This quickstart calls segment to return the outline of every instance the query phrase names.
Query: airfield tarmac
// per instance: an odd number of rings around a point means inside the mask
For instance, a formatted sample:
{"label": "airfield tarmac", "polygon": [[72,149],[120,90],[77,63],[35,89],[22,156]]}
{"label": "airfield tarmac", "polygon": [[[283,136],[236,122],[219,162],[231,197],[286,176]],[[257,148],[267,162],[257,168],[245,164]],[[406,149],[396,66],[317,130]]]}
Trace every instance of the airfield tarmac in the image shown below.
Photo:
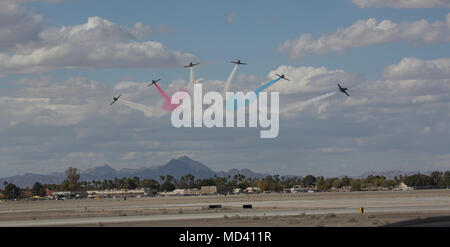
{"label": "airfield tarmac", "polygon": [[[6,227],[19,226],[379,226],[407,220],[424,219],[437,216],[450,216],[450,190],[445,190],[344,192],[299,193],[293,194],[281,194],[277,193],[269,194],[235,195],[168,197],[149,197],[141,198],[91,199],[56,201],[32,201],[4,202],[0,203],[0,226]],[[223,208],[215,209],[209,209],[209,204],[221,204]],[[253,209],[243,209],[242,204],[252,204]],[[364,207],[364,215],[359,213],[360,207]]]}

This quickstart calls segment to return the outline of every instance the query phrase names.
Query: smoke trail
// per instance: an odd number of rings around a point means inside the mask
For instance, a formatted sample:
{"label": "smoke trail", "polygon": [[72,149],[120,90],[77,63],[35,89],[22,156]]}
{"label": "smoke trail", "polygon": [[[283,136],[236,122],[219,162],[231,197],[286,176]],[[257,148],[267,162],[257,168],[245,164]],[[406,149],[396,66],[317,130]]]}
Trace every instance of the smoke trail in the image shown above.
{"label": "smoke trail", "polygon": [[117,102],[123,104],[133,109],[138,110],[144,113],[145,116],[150,118],[151,117],[159,117],[165,115],[165,113],[161,111],[158,111],[157,108],[153,107],[151,107],[136,103],[132,102],[122,99],[121,99]]}
{"label": "smoke trail", "polygon": [[166,101],[170,102],[171,100],[169,96],[158,86],[160,85],[155,84],[154,85],[157,89],[161,95]]}
{"label": "smoke trail", "polygon": [[315,102],[329,97],[337,93],[335,92],[331,92],[329,93],[315,97],[311,99],[304,101],[292,103],[293,104],[288,105],[279,112],[282,114],[286,114],[288,115],[293,113],[294,112],[303,110],[306,106]]}
{"label": "smoke trail", "polygon": [[[243,106],[246,106],[253,102],[255,99],[256,101],[256,97],[252,97],[247,101],[240,101],[238,100],[235,105],[235,103],[236,97],[229,99],[226,102],[226,106],[227,110],[235,110]],[[268,82],[255,90],[254,93],[255,93],[257,97],[259,93],[272,85],[280,80],[282,78],[278,78]]]}
{"label": "smoke trail", "polygon": [[262,91],[264,90],[273,84],[279,81],[282,78],[279,78],[272,80],[258,88],[254,91],[257,95]]}
{"label": "smoke trail", "polygon": [[238,67],[238,64],[236,64],[228,78],[228,79],[224,88],[224,93],[230,91],[232,81],[234,77]]}
{"label": "smoke trail", "polygon": [[192,93],[193,92],[193,88],[195,83],[194,79],[195,75],[194,68],[192,67],[190,67],[190,72],[189,81],[186,86],[187,91],[190,93]]}
{"label": "smoke trail", "polygon": [[194,75],[195,77],[194,68],[193,67],[190,67],[190,84],[194,84]]}
{"label": "smoke trail", "polygon": [[158,86],[160,85],[154,84],[157,89],[161,95],[165,100],[162,106],[163,109],[167,111],[172,111],[178,107],[179,105],[171,103],[171,98]]}

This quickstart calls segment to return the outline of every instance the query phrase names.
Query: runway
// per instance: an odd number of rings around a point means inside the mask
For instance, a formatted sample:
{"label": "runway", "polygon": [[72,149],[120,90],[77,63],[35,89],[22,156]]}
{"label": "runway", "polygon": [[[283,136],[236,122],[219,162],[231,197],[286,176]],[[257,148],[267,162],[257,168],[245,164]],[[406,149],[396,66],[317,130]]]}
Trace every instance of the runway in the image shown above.
{"label": "runway", "polygon": [[[0,227],[43,226],[77,226],[109,224],[124,224],[131,225],[135,223],[156,222],[152,225],[162,222],[169,222],[173,225],[180,221],[191,222],[210,219],[219,222],[231,217],[248,218],[269,217],[273,216],[288,217],[322,215],[332,214],[352,217],[359,216],[359,210],[362,206],[366,215],[373,214],[383,215],[390,219],[393,214],[401,214],[403,220],[416,218],[422,214],[427,214],[434,216],[450,216],[450,190],[435,190],[433,191],[418,191],[396,192],[392,191],[378,192],[337,192],[315,193],[242,195],[224,196],[158,197],[148,198],[129,198],[127,200],[119,199],[48,201],[12,202],[0,203]],[[208,209],[210,204],[219,204],[223,207],[219,209]],[[242,209],[243,204],[251,204],[253,209]]]}
{"label": "runway", "polygon": [[[329,208],[331,209],[309,210],[283,211],[266,210],[268,211],[256,211],[221,213],[182,214],[172,215],[131,216],[107,217],[81,218],[54,219],[40,220],[5,221],[0,223],[0,227],[26,227],[49,226],[91,225],[102,223],[129,223],[138,222],[161,221],[191,220],[206,219],[218,219],[237,216],[242,217],[254,217],[287,216],[310,215],[341,214],[356,214],[359,212],[359,208]],[[400,207],[387,207],[365,208],[365,214],[387,212],[391,213],[420,212],[445,212],[450,210],[448,206],[404,206]]]}

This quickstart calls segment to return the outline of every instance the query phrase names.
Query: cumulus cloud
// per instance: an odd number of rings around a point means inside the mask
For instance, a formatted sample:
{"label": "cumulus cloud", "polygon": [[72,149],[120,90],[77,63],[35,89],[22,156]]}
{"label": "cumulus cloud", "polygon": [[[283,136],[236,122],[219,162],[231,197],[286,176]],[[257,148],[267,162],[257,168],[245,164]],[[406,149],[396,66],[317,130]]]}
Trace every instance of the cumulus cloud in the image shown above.
{"label": "cumulus cloud", "polygon": [[90,17],[86,24],[57,28],[47,28],[39,33],[40,46],[24,47],[16,50],[15,54],[0,53],[0,75],[42,72],[58,69],[87,69],[110,68],[168,68],[180,66],[194,58],[192,54],[169,50],[161,42],[149,41],[140,42],[136,40],[146,35],[152,28],[139,22],[132,27],[126,27],[98,17]]}
{"label": "cumulus cloud", "polygon": [[322,54],[328,52],[343,52],[347,48],[373,45],[382,43],[420,41],[428,43],[433,42],[446,42],[450,41],[450,14],[448,14],[445,21],[438,21],[431,23],[423,19],[418,21],[410,22],[396,23],[390,20],[385,20],[378,22],[374,17],[367,20],[359,20],[352,25],[346,28],[340,28],[334,33],[322,35],[316,39],[309,33],[300,35],[296,40],[288,40],[278,47],[278,51],[286,52],[291,59],[297,59],[312,54]]}
{"label": "cumulus cloud", "polygon": [[35,124],[42,126],[71,126],[79,123],[90,115],[95,114],[96,111],[101,112],[99,108],[102,104],[99,101],[104,97],[102,91],[107,92],[106,88],[95,81],[87,81],[82,78],[71,78],[61,83],[53,83],[46,77],[37,79],[22,79],[16,82],[24,87],[11,95],[0,97],[0,103],[1,107],[0,114],[2,121],[9,121],[5,125],[15,125],[23,123]]}
{"label": "cumulus cloud", "polygon": [[358,100],[347,100],[345,104],[352,105],[364,105],[384,107],[386,111],[390,111],[396,107],[400,107],[402,110],[411,109],[418,105],[424,105],[437,104],[434,109],[440,108],[450,101],[450,80],[448,75],[449,62],[449,58],[442,58],[431,60],[424,60],[416,58],[403,58],[399,63],[390,65],[385,68],[383,72],[384,79],[363,84],[358,86],[358,90],[362,92],[373,92],[372,95],[368,93],[362,98]]}
{"label": "cumulus cloud", "polygon": [[10,1],[6,1],[1,3],[0,14],[0,52],[4,51],[13,50],[19,45],[25,45],[30,43],[40,41],[39,34],[43,28],[43,23],[42,25],[43,18],[42,16],[31,13],[15,3]]}
{"label": "cumulus cloud", "polygon": [[413,79],[445,79],[450,78],[450,58],[443,58],[432,60],[423,60],[412,57],[408,57],[402,59],[399,64],[395,64],[391,65],[384,69],[383,73],[383,77],[387,79],[399,80],[400,79],[404,80]]}
{"label": "cumulus cloud", "polygon": [[[45,77],[38,78],[23,78],[15,82],[19,89],[0,96],[0,123],[5,126],[12,126],[20,124],[29,124],[43,126],[74,126],[92,118],[109,115],[113,112],[116,117],[126,115],[139,113],[136,110],[144,112],[146,117],[150,117],[157,118],[168,114],[160,108],[162,101],[155,90],[151,90],[147,87],[145,82],[118,82],[114,88],[110,88],[103,84],[96,81],[91,81],[78,77],[73,77],[61,82],[54,83],[51,78]],[[119,104],[109,105],[113,96],[120,94],[123,94],[119,101],[123,101],[133,105],[132,107],[122,106]]]}
{"label": "cumulus cloud", "polygon": [[353,3],[360,8],[369,8],[380,7],[401,8],[440,8],[438,7],[450,8],[450,2],[447,0],[352,0]]}
{"label": "cumulus cloud", "polygon": [[0,98],[0,105],[7,107],[0,110],[0,115],[7,115],[9,119],[9,125],[16,125],[22,123],[30,123],[43,126],[65,126],[77,124],[84,118],[87,112],[89,112],[89,105],[78,105],[80,106],[65,104],[51,103],[49,98],[27,98],[9,97],[5,96]]}

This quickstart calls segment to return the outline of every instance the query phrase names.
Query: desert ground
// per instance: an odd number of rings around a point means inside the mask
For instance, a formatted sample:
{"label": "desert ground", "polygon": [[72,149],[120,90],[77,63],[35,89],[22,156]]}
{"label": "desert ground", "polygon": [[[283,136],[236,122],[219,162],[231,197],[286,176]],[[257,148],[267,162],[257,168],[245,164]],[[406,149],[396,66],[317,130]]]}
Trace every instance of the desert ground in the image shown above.
{"label": "desert ground", "polygon": [[[274,193],[270,194],[195,196],[173,197],[157,197],[101,199],[88,199],[57,201],[26,201],[0,202],[0,227],[29,226],[181,226],[322,226],[381,226],[407,220],[422,219],[439,216],[450,216],[450,189],[442,190],[395,191],[345,192],[328,192],[284,194]],[[221,208],[209,209],[211,204],[221,204]],[[243,204],[252,204],[252,209],[243,209]],[[360,213],[360,207],[364,208],[364,214]]]}

